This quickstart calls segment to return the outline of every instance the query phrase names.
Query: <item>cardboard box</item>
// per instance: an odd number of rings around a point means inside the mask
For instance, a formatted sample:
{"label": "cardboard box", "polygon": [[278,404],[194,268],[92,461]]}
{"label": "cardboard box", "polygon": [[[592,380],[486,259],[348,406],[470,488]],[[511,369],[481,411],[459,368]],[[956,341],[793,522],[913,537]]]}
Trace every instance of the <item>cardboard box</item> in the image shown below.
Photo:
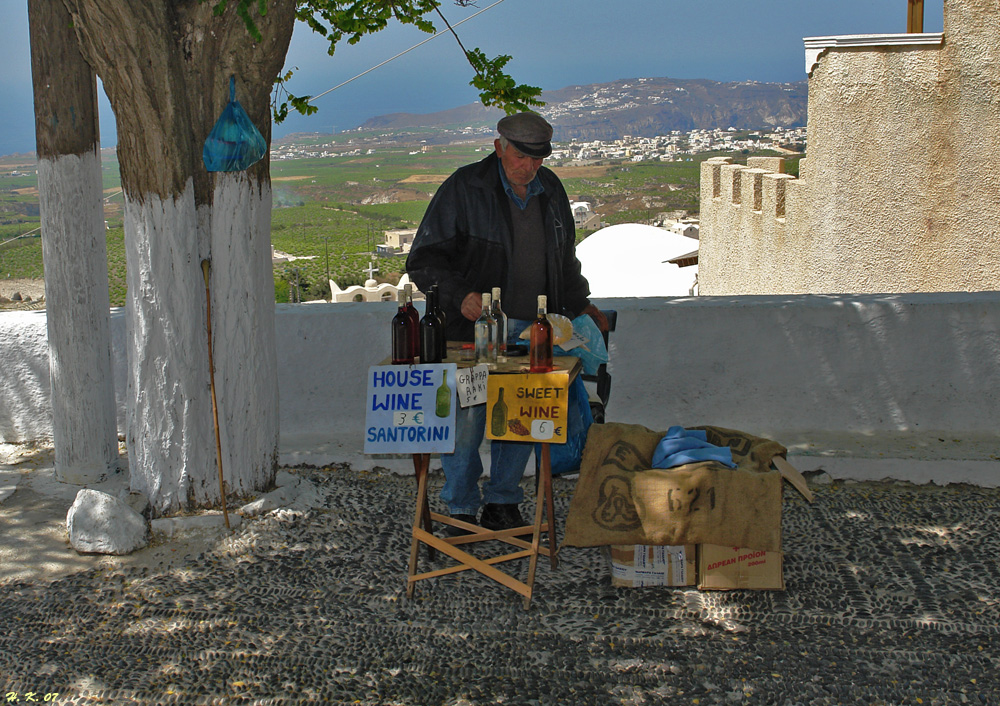
{"label": "cardboard box", "polygon": [[623,587],[670,586],[694,586],[696,581],[696,545],[662,546],[640,545],[611,545],[605,547],[610,566],[612,586]]}
{"label": "cardboard box", "polygon": [[764,590],[784,590],[782,563],[782,552],[756,550],[744,548],[704,544],[698,546],[698,588],[702,590],[724,590],[741,589]]}

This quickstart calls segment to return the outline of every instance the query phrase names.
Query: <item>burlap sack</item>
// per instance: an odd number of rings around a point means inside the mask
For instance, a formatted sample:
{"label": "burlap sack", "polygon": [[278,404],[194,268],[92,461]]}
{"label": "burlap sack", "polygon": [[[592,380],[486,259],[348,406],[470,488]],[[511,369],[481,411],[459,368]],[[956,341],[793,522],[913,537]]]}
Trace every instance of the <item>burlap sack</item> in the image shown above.
{"label": "burlap sack", "polygon": [[670,469],[650,469],[653,452],[665,433],[637,425],[597,424],[590,427],[579,478],[566,521],[565,545],[582,547],[616,544],[674,545],[708,543],[774,551],[781,550],[781,475],[770,467],[772,457],[786,454],[786,449],[776,442],[741,432],[715,427],[692,427],[706,430],[708,443],[731,447],[736,470],[710,462],[687,464]]}

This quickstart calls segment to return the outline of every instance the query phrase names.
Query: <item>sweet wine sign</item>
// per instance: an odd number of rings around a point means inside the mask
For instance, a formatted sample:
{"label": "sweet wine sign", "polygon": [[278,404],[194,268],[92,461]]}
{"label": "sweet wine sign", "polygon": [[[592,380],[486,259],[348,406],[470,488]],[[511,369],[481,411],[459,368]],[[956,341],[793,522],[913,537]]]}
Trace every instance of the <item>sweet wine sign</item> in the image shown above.
{"label": "sweet wine sign", "polygon": [[364,454],[395,453],[452,453],[455,446],[456,364],[385,365],[373,366],[369,369],[366,402]]}
{"label": "sweet wine sign", "polygon": [[569,374],[564,372],[490,375],[488,379],[486,433],[487,438],[511,441],[565,443],[567,436]]}

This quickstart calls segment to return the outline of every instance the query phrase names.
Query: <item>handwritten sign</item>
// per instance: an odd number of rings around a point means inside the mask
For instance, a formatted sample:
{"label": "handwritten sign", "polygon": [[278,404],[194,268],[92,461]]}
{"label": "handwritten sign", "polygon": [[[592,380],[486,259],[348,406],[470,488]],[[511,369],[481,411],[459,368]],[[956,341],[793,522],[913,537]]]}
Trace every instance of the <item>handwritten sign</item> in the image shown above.
{"label": "handwritten sign", "polygon": [[456,364],[393,365],[374,366],[369,369],[366,402],[364,453],[451,453],[455,448]]}
{"label": "handwritten sign", "polygon": [[549,373],[491,375],[488,379],[486,438],[512,441],[565,443],[567,439],[569,373],[563,371]]}
{"label": "handwritten sign", "polygon": [[487,381],[489,373],[489,367],[486,363],[472,367],[459,369],[456,373],[456,385],[459,403],[462,408],[487,403]]}

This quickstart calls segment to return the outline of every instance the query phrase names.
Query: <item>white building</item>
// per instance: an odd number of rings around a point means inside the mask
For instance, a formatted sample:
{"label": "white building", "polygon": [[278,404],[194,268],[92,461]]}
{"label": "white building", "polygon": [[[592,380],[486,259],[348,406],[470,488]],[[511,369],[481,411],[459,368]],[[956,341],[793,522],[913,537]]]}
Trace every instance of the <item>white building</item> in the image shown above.
{"label": "white building", "polygon": [[330,280],[331,296],[331,302],[366,302],[397,301],[398,293],[405,285],[412,284],[414,301],[424,299],[424,295],[411,282],[408,274],[404,273],[396,285],[385,283],[377,283],[375,279],[367,279],[364,286],[354,285],[342,290],[335,281]]}
{"label": "white building", "polygon": [[582,266],[582,272],[590,284],[591,298],[688,296],[696,294],[697,266],[678,267],[669,260],[688,253],[697,246],[697,241],[671,231],[642,224],[619,224],[602,229],[582,241],[577,247],[576,252]]}
{"label": "white building", "polygon": [[383,232],[385,240],[384,244],[376,245],[376,251],[379,256],[391,256],[408,254],[411,246],[416,234],[416,229],[396,229]]}
{"label": "white building", "polygon": [[571,203],[571,209],[573,213],[575,226],[578,229],[591,230],[600,227],[600,216],[593,211],[589,202],[578,201]]}

